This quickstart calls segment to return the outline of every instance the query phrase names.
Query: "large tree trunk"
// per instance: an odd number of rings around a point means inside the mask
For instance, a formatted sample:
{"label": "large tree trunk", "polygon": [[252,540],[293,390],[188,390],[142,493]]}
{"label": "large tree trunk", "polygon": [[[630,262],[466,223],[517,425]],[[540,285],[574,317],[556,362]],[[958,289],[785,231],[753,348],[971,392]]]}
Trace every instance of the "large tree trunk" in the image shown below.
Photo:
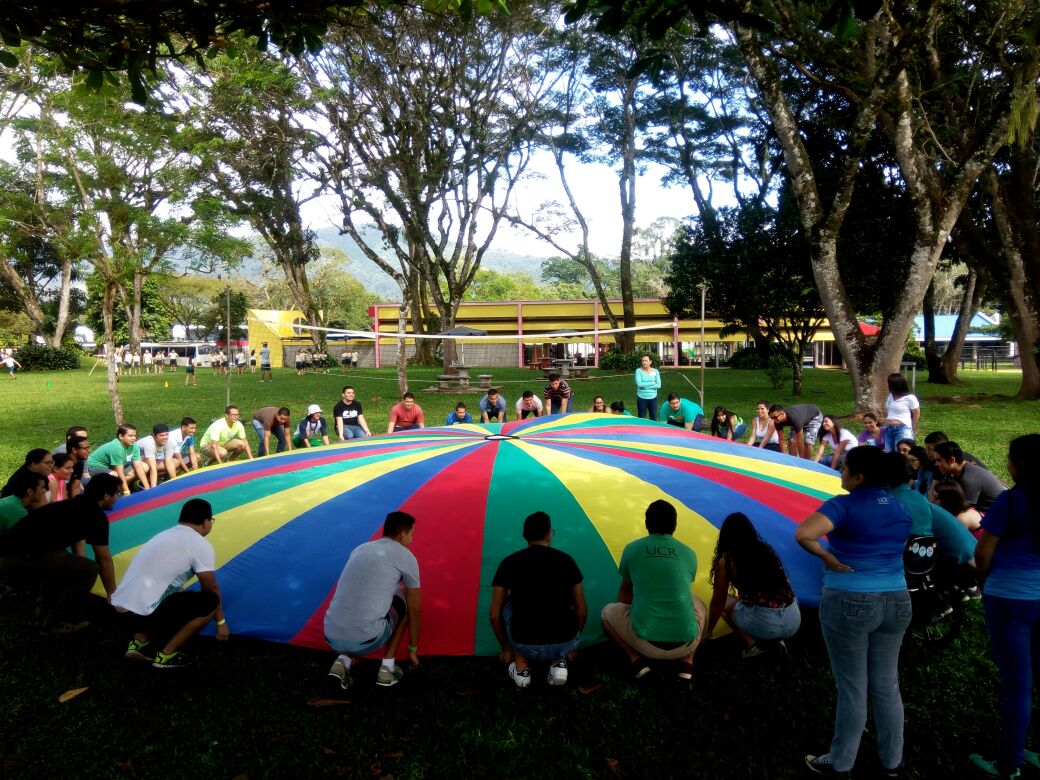
{"label": "large tree trunk", "polygon": [[923,302],[924,342],[924,351],[929,373],[927,382],[937,384],[944,384],[948,382],[942,366],[942,361],[937,349],[935,327],[934,277],[926,292]]}
{"label": "large tree trunk", "polygon": [[402,302],[402,306],[399,308],[398,329],[399,335],[397,341],[398,352],[396,364],[398,385],[398,393],[399,397],[408,390],[407,363],[407,357],[405,340],[403,335],[406,327],[406,316],[405,311],[407,302]]}
{"label": "large tree trunk", "polygon": [[110,395],[116,426],[124,425],[125,419],[118,387],[118,380],[115,363],[116,359],[113,322],[116,293],[116,285],[114,281],[106,278],[103,296],[102,309],[106,358],[106,368],[107,384]]}
{"label": "large tree trunk", "polygon": [[940,362],[943,380],[946,384],[959,384],[960,380],[957,377],[960,356],[964,346],[971,321],[978,309],[985,292],[985,283],[980,280],[978,272],[974,269],[969,269],[968,277],[965,284],[965,288],[951,340]]}
{"label": "large tree trunk", "polygon": [[130,349],[135,354],[140,352],[142,307],[143,303],[143,287],[146,275],[142,269],[135,269],[132,280],[131,300],[129,301],[128,322]]}
{"label": "large tree trunk", "polygon": [[51,340],[54,347],[60,347],[64,339],[69,322],[69,314],[71,291],[71,283],[73,264],[70,256],[63,254],[62,263],[62,278],[58,304],[58,312],[53,335]]}
{"label": "large tree trunk", "polygon": [[23,304],[25,313],[31,322],[37,334],[42,334],[45,328],[46,316],[31,289],[27,286],[11,264],[3,258],[0,262],[0,275],[16,294]]}

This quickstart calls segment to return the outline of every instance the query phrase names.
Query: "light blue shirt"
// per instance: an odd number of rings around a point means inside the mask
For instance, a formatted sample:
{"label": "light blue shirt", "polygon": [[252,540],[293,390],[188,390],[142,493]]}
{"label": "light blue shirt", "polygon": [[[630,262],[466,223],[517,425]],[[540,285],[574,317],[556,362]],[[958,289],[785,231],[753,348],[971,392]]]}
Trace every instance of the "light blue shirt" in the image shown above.
{"label": "light blue shirt", "polygon": [[635,372],[635,380],[637,397],[643,399],[655,399],[661,386],[661,380],[659,371],[655,368],[651,368],[649,373],[644,372],[642,368],[637,368]]}

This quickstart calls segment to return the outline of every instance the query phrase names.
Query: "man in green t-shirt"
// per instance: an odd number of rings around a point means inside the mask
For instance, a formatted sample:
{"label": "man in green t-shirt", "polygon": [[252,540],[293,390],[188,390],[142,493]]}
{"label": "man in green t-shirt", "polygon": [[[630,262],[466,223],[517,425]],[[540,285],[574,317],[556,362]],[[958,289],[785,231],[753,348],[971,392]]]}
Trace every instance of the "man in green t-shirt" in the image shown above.
{"label": "man in green t-shirt", "polygon": [[635,540],[625,547],[618,567],[622,579],[617,602],[604,606],[602,613],[603,629],[628,657],[635,679],[641,679],[651,671],[644,659],[679,661],[679,676],[683,681],[692,679],[692,660],[703,631],[707,612],[704,602],[691,594],[691,585],[696,575],[697,561],[694,551],[673,536],[677,525],[677,511],[668,501],[656,500],[648,506],[645,516],[646,537]]}
{"label": "man in green t-shirt", "polygon": [[204,433],[200,442],[200,450],[214,462],[219,463],[232,460],[244,453],[248,459],[254,459],[246,436],[244,427],[240,420],[240,412],[237,406],[226,406],[224,417],[214,421]]}
{"label": "man in green t-shirt", "polygon": [[137,428],[127,423],[118,427],[116,438],[93,450],[87,459],[86,468],[92,478],[106,472],[120,479],[124,496],[130,493],[130,483],[136,478],[144,488],[148,486],[147,470],[141,456],[140,447],[136,444],[137,436]]}
{"label": "man in green t-shirt", "polygon": [[681,397],[676,392],[670,392],[667,397],[667,402],[661,409],[659,415],[659,421],[689,430],[700,431],[703,423],[703,410],[699,404]]}
{"label": "man in green t-shirt", "polygon": [[46,494],[48,487],[48,481],[45,476],[34,471],[24,470],[13,475],[10,482],[10,495],[0,499],[0,534],[8,530],[28,513],[28,507],[42,504],[46,502]]}

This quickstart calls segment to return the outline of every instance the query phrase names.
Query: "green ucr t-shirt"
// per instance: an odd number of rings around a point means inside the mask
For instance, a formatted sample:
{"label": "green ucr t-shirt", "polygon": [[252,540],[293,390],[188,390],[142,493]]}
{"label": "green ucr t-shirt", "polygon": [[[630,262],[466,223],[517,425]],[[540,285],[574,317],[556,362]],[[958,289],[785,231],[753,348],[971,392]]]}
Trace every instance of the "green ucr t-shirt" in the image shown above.
{"label": "green ucr t-shirt", "polygon": [[620,575],[633,583],[633,600],[631,614],[632,627],[639,638],[654,642],[691,642],[697,637],[698,627],[691,597],[691,584],[696,575],[697,561],[695,552],[670,534],[651,534],[626,545],[619,566]]}

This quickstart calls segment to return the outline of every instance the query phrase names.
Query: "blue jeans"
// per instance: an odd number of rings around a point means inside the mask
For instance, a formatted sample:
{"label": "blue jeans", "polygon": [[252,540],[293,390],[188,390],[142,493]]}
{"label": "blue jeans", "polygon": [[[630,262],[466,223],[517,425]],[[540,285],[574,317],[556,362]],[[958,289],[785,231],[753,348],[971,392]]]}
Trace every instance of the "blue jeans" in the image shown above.
{"label": "blue jeans", "polygon": [[359,425],[348,424],[344,424],[342,436],[344,440],[367,438],[367,435]]}
{"label": "blue jeans", "polygon": [[[277,445],[276,452],[280,453],[288,449],[285,426],[279,425],[274,425],[271,429],[271,435],[277,440]],[[254,429],[258,437],[258,456],[264,456],[268,454],[264,442],[264,429],[262,424],[255,419],[251,421]]]}
{"label": "blue jeans", "polygon": [[796,599],[789,606],[777,608],[759,605],[747,605],[741,602],[735,604],[733,610],[733,621],[740,630],[755,639],[767,641],[785,639],[793,636],[798,630],[801,621],[800,610]]}
{"label": "blue jeans", "polygon": [[[546,405],[549,407],[549,414],[560,414],[561,412],[562,403],[560,399],[551,398]],[[567,400],[567,413],[571,413],[576,410],[575,399],[573,396]]]}
{"label": "blue jeans", "polygon": [[872,703],[879,755],[883,768],[894,769],[902,763],[904,711],[899,688],[898,669],[899,650],[912,616],[910,594],[905,590],[876,593],[858,593],[824,588],[820,597],[819,617],[837,690],[835,727],[829,753],[834,770],[843,772],[852,771],[866,723],[868,692]]}
{"label": "blue jeans", "polygon": [[657,397],[646,399],[637,397],[637,416],[641,418],[645,416],[654,421],[658,421],[658,401]]}
{"label": "blue jeans", "polygon": [[1000,675],[1002,728],[997,749],[996,762],[1002,772],[1011,773],[1021,766],[1031,713],[1034,671],[1040,671],[1040,600],[1014,599],[985,595],[983,601],[985,617],[995,659]]}
{"label": "blue jeans", "polygon": [[886,452],[893,452],[897,451],[898,442],[904,439],[914,439],[912,428],[904,425],[898,426],[888,426],[884,428],[884,448]]}
{"label": "blue jeans", "polygon": [[571,639],[563,642],[535,645],[528,645],[515,641],[512,632],[512,616],[513,610],[511,602],[507,600],[503,606],[502,615],[508,639],[514,650],[530,662],[541,663],[552,663],[567,656],[577,648],[580,638],[580,632]]}

